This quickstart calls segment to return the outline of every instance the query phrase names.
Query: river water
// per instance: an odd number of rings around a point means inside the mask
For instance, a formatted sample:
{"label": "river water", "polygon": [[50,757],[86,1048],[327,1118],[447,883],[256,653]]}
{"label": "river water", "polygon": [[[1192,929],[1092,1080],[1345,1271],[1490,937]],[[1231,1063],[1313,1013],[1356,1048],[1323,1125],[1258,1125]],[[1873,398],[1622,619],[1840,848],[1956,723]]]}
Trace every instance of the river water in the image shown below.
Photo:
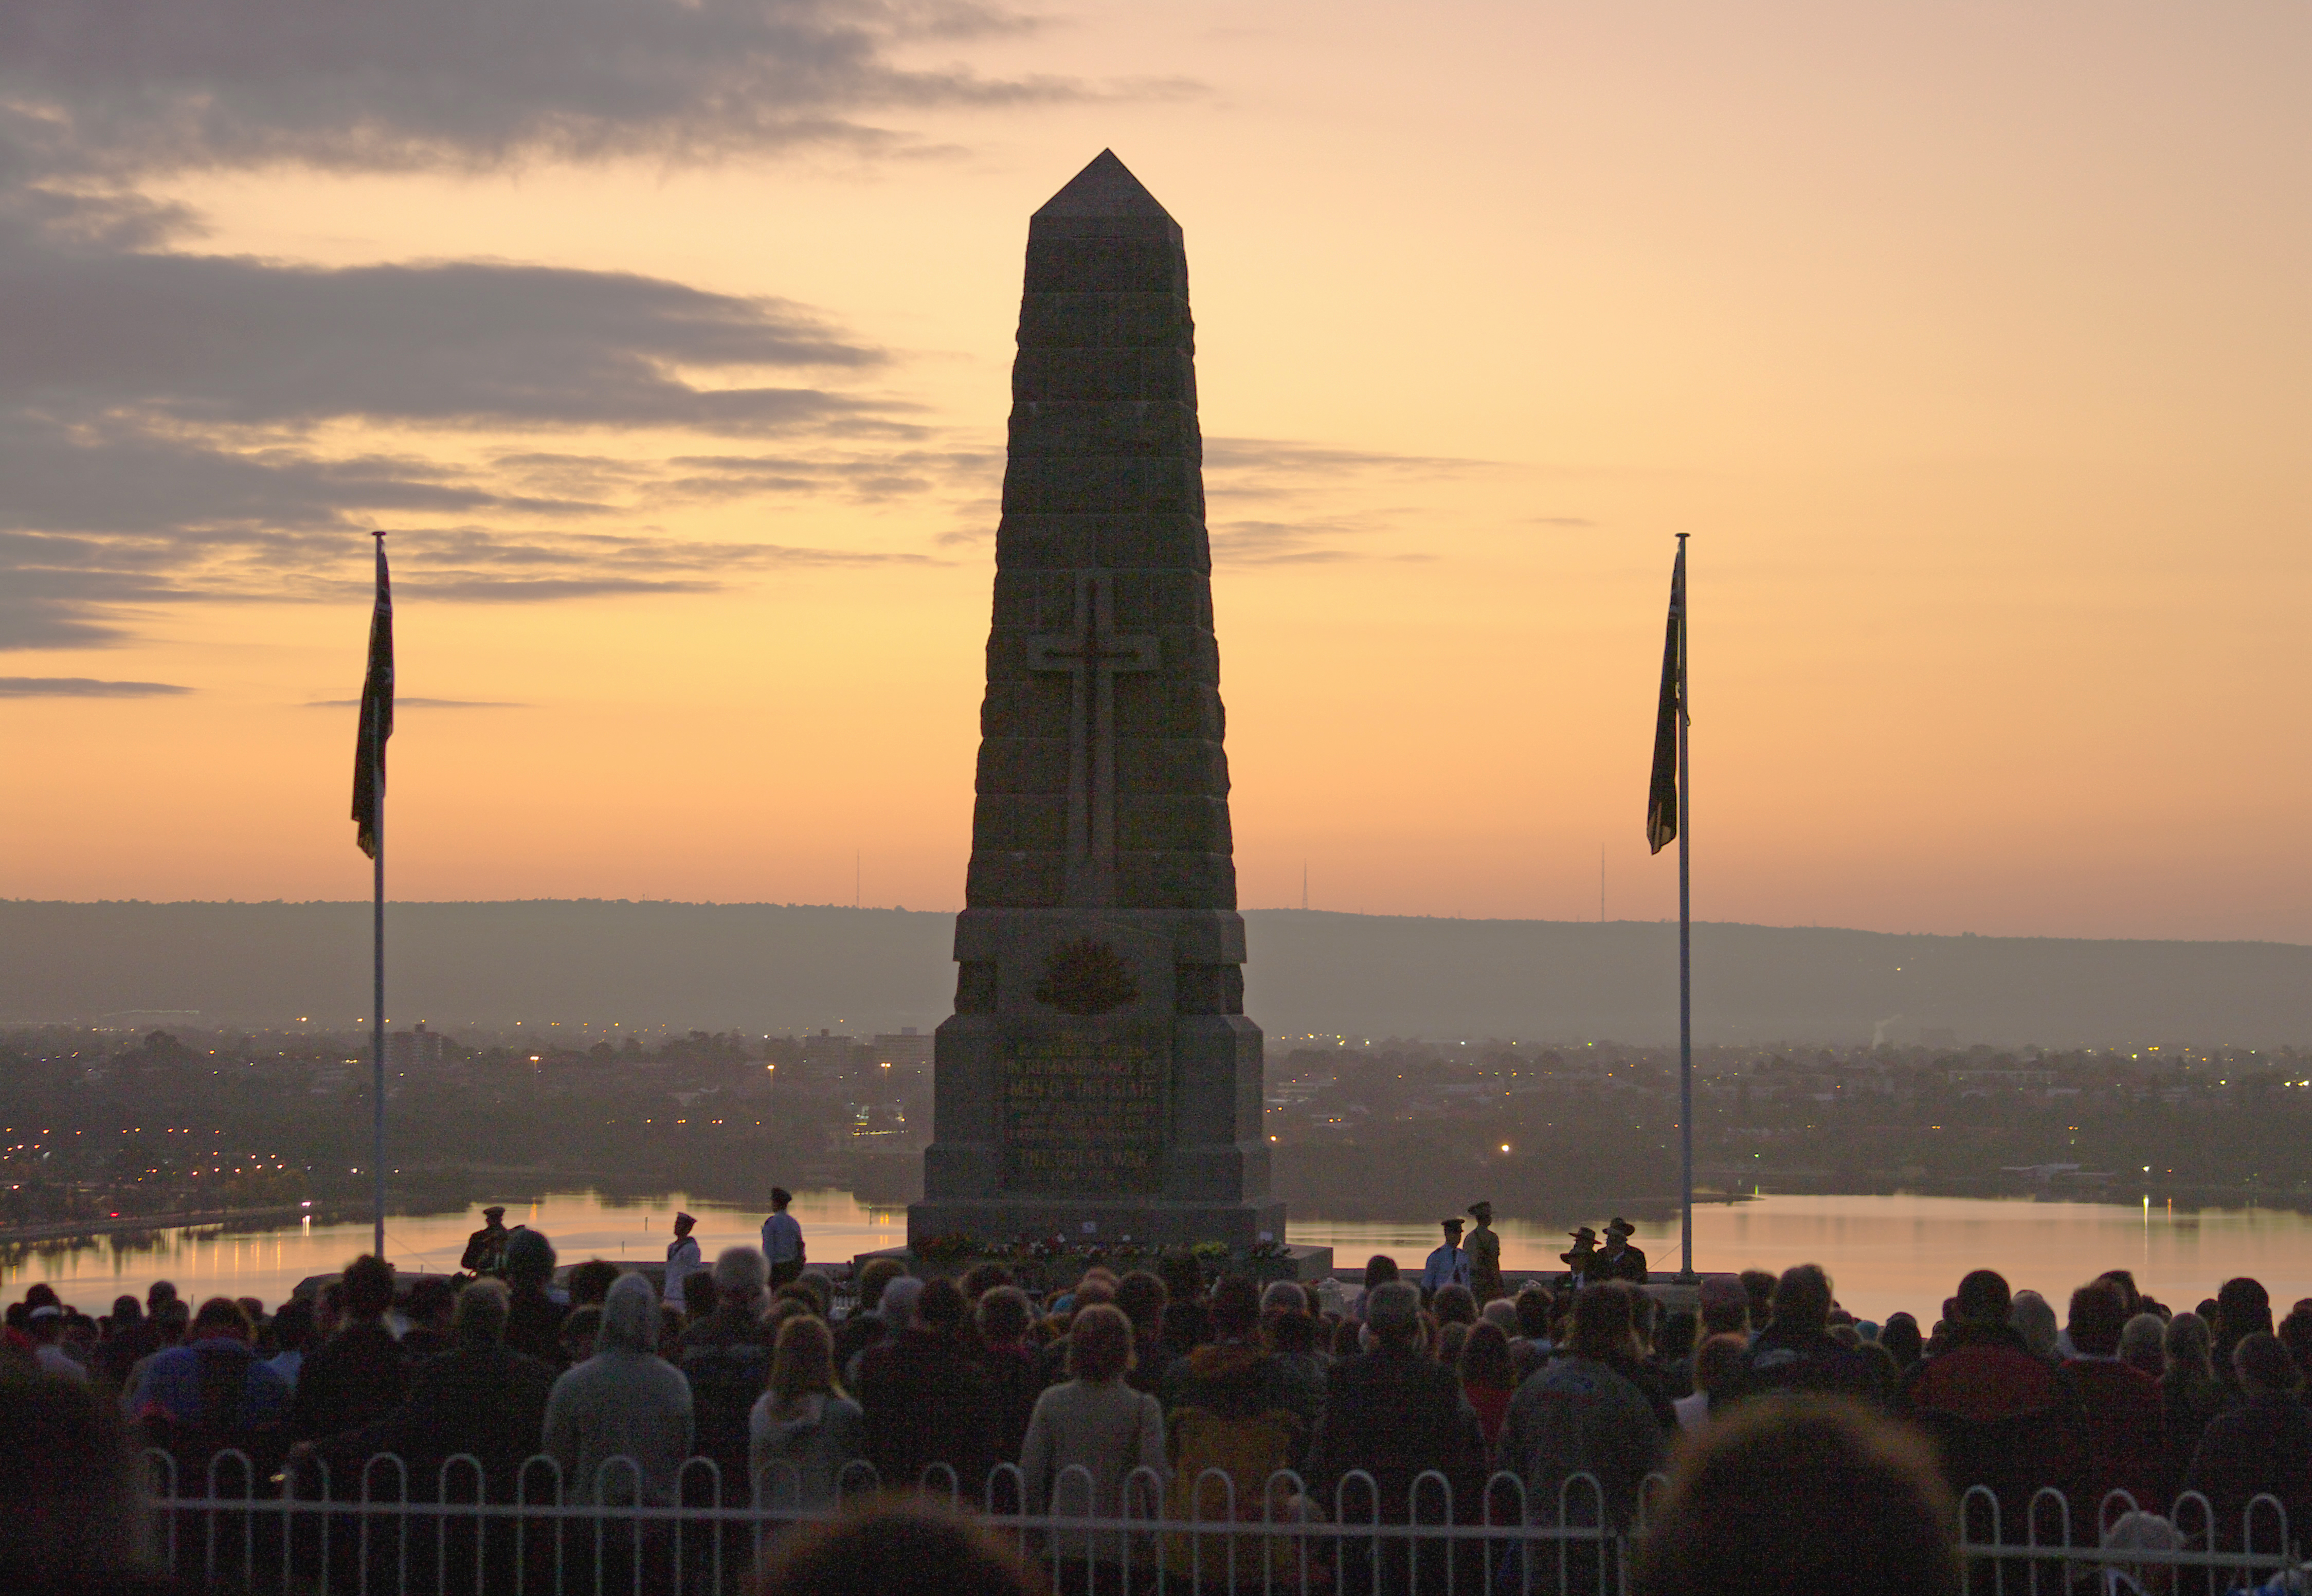
{"label": "river water", "polygon": [[[1843,1304],[1874,1320],[1905,1308],[1929,1324],[1966,1269],[1990,1267],[2063,1306],[2071,1289],[2106,1268],[2130,1267],[2143,1288],[2175,1307],[2191,1307],[2231,1276],[2254,1275],[2269,1287],[2278,1312],[2312,1292],[2312,1216],[2276,1209],[2178,1209],[2170,1206],[1914,1197],[1773,1196],[1697,1208],[1695,1266],[1706,1271],[1817,1262],[1829,1270]],[[167,1277],[191,1301],[219,1293],[278,1302],[302,1277],[333,1271],[370,1245],[370,1225],[302,1223],[258,1231],[179,1230],[26,1248],[0,1256],[0,1282],[13,1300],[34,1280],[51,1281],[66,1301],[92,1312],[108,1311],[113,1296]],[[507,1219],[547,1232],[565,1261],[662,1258],[674,1212],[691,1210],[706,1258],[722,1247],[757,1241],[761,1215],[673,1196],[635,1203],[574,1192],[511,1210]],[[839,1259],[904,1241],[905,1208],[865,1206],[844,1191],[801,1192],[793,1203],[813,1258]],[[1356,1267],[1378,1251],[1415,1268],[1439,1237],[1427,1224],[1293,1219],[1291,1241],[1334,1247],[1339,1267]],[[477,1208],[463,1213],[390,1218],[387,1251],[401,1268],[454,1270],[468,1234],[481,1223]],[[1557,1225],[1502,1221],[1505,1267],[1553,1270],[1568,1242]],[[1638,1222],[1638,1240],[1657,1272],[1678,1266],[1676,1220]]]}

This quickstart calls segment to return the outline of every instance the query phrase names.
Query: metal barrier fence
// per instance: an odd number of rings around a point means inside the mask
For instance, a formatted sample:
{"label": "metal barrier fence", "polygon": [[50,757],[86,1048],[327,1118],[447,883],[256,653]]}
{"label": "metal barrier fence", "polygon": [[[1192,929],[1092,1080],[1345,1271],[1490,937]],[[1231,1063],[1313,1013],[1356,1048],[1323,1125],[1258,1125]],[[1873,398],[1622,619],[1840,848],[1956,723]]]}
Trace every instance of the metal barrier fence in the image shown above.
{"label": "metal barrier fence", "polygon": [[[540,1455],[495,1479],[470,1454],[447,1459],[426,1478],[392,1453],[372,1457],[355,1480],[331,1480],[320,1462],[263,1478],[246,1454],[228,1450],[208,1461],[197,1495],[180,1490],[173,1458],[147,1451],[156,1553],[179,1580],[214,1591],[372,1596],[738,1596],[796,1527],[831,1519],[880,1486],[871,1466],[856,1461],[817,1500],[791,1467],[765,1470],[726,1503],[723,1472],[712,1459],[691,1458],[655,1502],[632,1459],[613,1458],[599,1470],[591,1499],[569,1498],[556,1462]],[[1105,1512],[1093,1512],[1096,1483],[1081,1467],[1064,1471],[1039,1505],[1015,1465],[993,1469],[974,1501],[943,1466],[926,1474],[922,1493],[976,1520],[1069,1592],[1130,1589],[1198,1596],[1627,1596],[1633,1553],[1665,1481],[1651,1475],[1632,1503],[1615,1504],[1593,1477],[1576,1474],[1540,1502],[1514,1473],[1495,1472],[1470,1503],[1438,1471],[1422,1473],[1388,1515],[1372,1476],[1353,1472],[1321,1503],[1291,1470],[1272,1474],[1253,1501],[1227,1473],[1208,1469],[1189,1486],[1143,1468],[1132,1472]],[[2226,1537],[2205,1497],[2186,1495],[2166,1517],[2143,1513],[2122,1492],[2105,1500],[2089,1536],[2059,1490],[2036,1492],[2020,1525],[2001,1525],[1999,1498],[1979,1486],[1962,1500],[1959,1545],[1968,1596],[2212,1596],[2237,1590],[2312,1592],[2281,1503],[2261,1495],[2244,1512],[2238,1541]]]}

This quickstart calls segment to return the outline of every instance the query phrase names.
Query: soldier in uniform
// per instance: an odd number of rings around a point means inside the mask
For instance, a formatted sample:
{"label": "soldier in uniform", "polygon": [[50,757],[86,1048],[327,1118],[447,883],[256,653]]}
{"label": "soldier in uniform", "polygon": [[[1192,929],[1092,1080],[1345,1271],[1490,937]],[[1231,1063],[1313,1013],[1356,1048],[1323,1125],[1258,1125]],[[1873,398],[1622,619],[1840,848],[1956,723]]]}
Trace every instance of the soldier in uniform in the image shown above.
{"label": "soldier in uniform", "polygon": [[1467,1238],[1463,1248],[1467,1254],[1470,1288],[1480,1308],[1492,1300],[1506,1295],[1501,1271],[1501,1245],[1499,1233],[1492,1228],[1493,1211],[1490,1202],[1482,1200],[1469,1206],[1467,1212],[1476,1221],[1476,1228]]}
{"label": "soldier in uniform", "polygon": [[1635,1229],[1625,1219],[1615,1215],[1607,1226],[1605,1245],[1590,1260],[1588,1277],[1589,1281],[1622,1280],[1642,1285],[1648,1279],[1648,1265],[1645,1252],[1629,1243]]}
{"label": "soldier in uniform", "polygon": [[673,1222],[673,1239],[667,1245],[662,1301],[678,1308],[687,1306],[686,1283],[688,1276],[704,1267],[700,1245],[694,1233],[696,1219],[686,1212],[678,1212]]}
{"label": "soldier in uniform", "polygon": [[477,1276],[501,1277],[504,1273],[505,1243],[510,1232],[502,1223],[505,1210],[503,1206],[490,1206],[483,1210],[485,1226],[471,1234],[460,1260],[460,1268]]}

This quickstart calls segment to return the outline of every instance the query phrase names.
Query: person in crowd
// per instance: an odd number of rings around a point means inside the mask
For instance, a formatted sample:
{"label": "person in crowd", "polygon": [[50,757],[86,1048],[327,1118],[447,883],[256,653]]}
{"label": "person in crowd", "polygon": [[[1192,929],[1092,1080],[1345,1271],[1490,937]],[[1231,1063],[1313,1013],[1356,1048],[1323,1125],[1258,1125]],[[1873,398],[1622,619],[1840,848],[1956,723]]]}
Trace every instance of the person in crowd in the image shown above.
{"label": "person in crowd", "polygon": [[1899,1379],[1905,1379],[1924,1356],[1924,1339],[1916,1318],[1908,1311],[1897,1311],[1889,1315],[1881,1329],[1878,1342],[1892,1357]]}
{"label": "person in crowd", "polygon": [[775,1330],[766,1325],[762,1311],[769,1266],[759,1249],[740,1245],[719,1253],[712,1275],[718,1304],[714,1315],[687,1328],[680,1336],[679,1365],[690,1387],[698,1451],[719,1465],[724,1504],[740,1502],[749,1466],[753,1414],[772,1367]]}
{"label": "person in crowd", "polygon": [[557,1334],[558,1368],[572,1366],[590,1359],[594,1354],[604,1311],[600,1304],[588,1303],[574,1307],[563,1319]]}
{"label": "person in crowd", "polygon": [[117,1296],[92,1364],[93,1372],[113,1390],[123,1388],[134,1365],[160,1349],[158,1332],[153,1321],[146,1317],[142,1301],[133,1294]]}
{"label": "person in crowd", "polygon": [[404,1358],[414,1365],[450,1349],[456,1343],[451,1329],[458,1293],[449,1278],[425,1276],[412,1284],[403,1302],[403,1314],[408,1324],[399,1340]]}
{"label": "person in crowd", "polygon": [[[1418,1290],[1407,1282],[1393,1281],[1368,1292],[1363,1307],[1371,1350],[1335,1364],[1329,1374],[1326,1407],[1309,1451],[1307,1477],[1319,1504],[1359,1522],[1376,1513],[1385,1522],[1410,1522],[1412,1483],[1424,1470],[1437,1469],[1451,1483],[1456,1503],[1474,1505],[1482,1485],[1484,1443],[1476,1412],[1462,1396],[1458,1373],[1423,1355]],[[1379,1494],[1377,1504],[1361,1480],[1342,1484],[1356,1469],[1371,1475]],[[1424,1516],[1437,1504],[1423,1502]]]}
{"label": "person in crowd", "polygon": [[[1166,1425],[1158,1399],[1134,1388],[1124,1379],[1135,1356],[1130,1320],[1109,1303],[1080,1308],[1070,1329],[1067,1380],[1043,1391],[1035,1403],[1020,1457],[1029,1513],[1074,1517],[1156,1516],[1156,1488],[1128,1503],[1124,1491],[1135,1470],[1148,1469],[1160,1479],[1166,1466]],[[1093,1567],[1090,1586],[1121,1593],[1133,1551],[1125,1536],[1086,1533],[1055,1535],[1054,1548],[1064,1570]]]}
{"label": "person in crowd", "polygon": [[2105,1276],[2075,1290],[2070,1301],[2066,1337],[2075,1351],[2062,1367],[2084,1409],[2083,1436],[2087,1453],[2080,1510],[2095,1515],[2110,1492],[2125,1491],[2137,1509],[2154,1509],[2164,1504],[2169,1480],[2159,1390],[2156,1380],[2123,1362],[2118,1353],[2127,1309],[2121,1288]]}
{"label": "person in crowd", "polygon": [[564,1367],[559,1332],[569,1306],[554,1299],[549,1289],[556,1261],[556,1252],[545,1233],[521,1226],[509,1232],[503,1257],[504,1277],[511,1293],[505,1336],[506,1345],[558,1370]]}
{"label": "person in crowd", "polygon": [[2011,1321],[2012,1298],[2007,1281],[1992,1270],[1975,1270],[1963,1278],[1952,1303],[1947,1350],[1921,1363],[1906,1381],[1903,1406],[1939,1443],[1948,1481],[1956,1495],[1978,1484],[1991,1488],[2001,1504],[2001,1534],[2019,1540],[2031,1533],[2030,1504],[2037,1487],[2050,1484],[2075,1497],[2084,1469],[2084,1415],[2074,1390],[2055,1367],[2032,1351]]}
{"label": "person in crowd", "polygon": [[1604,1243],[1591,1258],[1584,1275],[1589,1283],[1619,1279],[1642,1286],[1649,1278],[1647,1256],[1642,1250],[1631,1243],[1636,1228],[1618,1215],[1610,1219],[1606,1228]]}
{"label": "person in crowd", "polygon": [[2126,1321],[2123,1328],[2118,1355],[2122,1362],[2143,1373],[2156,1383],[2165,1368],[2163,1347],[2166,1324],[2156,1313],[2139,1312]]}
{"label": "person in crowd", "polygon": [[[763,1507],[819,1510],[836,1504],[844,1493],[845,1471],[864,1456],[864,1418],[861,1407],[843,1389],[833,1363],[834,1338],[827,1324],[814,1315],[793,1318],[781,1327],[766,1388],[749,1416],[749,1464],[757,1504]],[[858,1469],[853,1483],[866,1486],[865,1469]]]}
{"label": "person in crowd", "polygon": [[889,1592],[929,1589],[925,1571],[936,1570],[938,1596],[1042,1596],[1047,1586],[1005,1539],[960,1515],[920,1499],[879,1501],[863,1511],[839,1517],[787,1539],[764,1573],[760,1596],[888,1596]]}
{"label": "person in crowd", "polygon": [[1717,1336],[1734,1335],[1747,1337],[1749,1331],[1749,1300],[1738,1278],[1720,1275],[1705,1276],[1697,1291],[1697,1308],[1700,1322],[1698,1336],[1701,1340]]}
{"label": "person in crowd", "polygon": [[2178,1480],[2188,1469],[2201,1438],[2210,1422],[2232,1403],[2226,1388],[2216,1380],[2211,1366],[2211,1333],[2207,1320],[2194,1311],[2176,1313],[2166,1327],[2163,1346],[2164,1368],[2159,1381],[2164,1434],[2168,1451],[2167,1478]]}
{"label": "person in crowd", "polygon": [[1465,1247],[1467,1257],[1467,1284],[1479,1308],[1506,1295],[1501,1265],[1501,1236],[1493,1227],[1493,1211],[1490,1201],[1481,1200],[1470,1205],[1467,1211],[1476,1223],[1467,1237]]}
{"label": "person in crowd", "polygon": [[978,1302],[988,1291],[1015,1284],[1011,1270],[1003,1264],[989,1260],[974,1265],[958,1282],[966,1298],[968,1305],[976,1310]]}
{"label": "person in crowd", "polygon": [[1520,1385],[1509,1407],[1500,1444],[1501,1462],[1523,1478],[1530,1513],[1542,1521],[1557,1522],[1562,1507],[1567,1522],[1595,1526],[1600,1504],[1581,1483],[1567,1484],[1576,1474],[1592,1476],[1604,1494],[1604,1521],[1620,1532],[1634,1515],[1641,1481],[1663,1464],[1668,1436],[1647,1396],[1623,1371],[1635,1365],[1630,1287],[1611,1281],[1585,1288],[1575,1299],[1570,1343],[1563,1354]]}
{"label": "person in crowd", "polygon": [[1683,1452],[1637,1554],[1633,1592],[1643,1596],[1958,1596],[1964,1574],[1954,1535],[1952,1500],[1923,1442],[1900,1426],[1843,1401],[1810,1396],[1745,1407],[1709,1425]]}
{"label": "person in crowd", "polygon": [[1126,1379],[1135,1389],[1159,1394],[1160,1384],[1169,1372],[1169,1359],[1162,1350],[1164,1312],[1171,1295],[1162,1277],[1150,1270],[1132,1270],[1114,1283],[1113,1304],[1129,1320],[1134,1329],[1134,1361]]}
{"label": "person in crowd", "polygon": [[1773,1299],[1778,1282],[1777,1275],[1763,1269],[1752,1268],[1741,1271],[1738,1277],[1747,1301],[1747,1333],[1754,1337],[1764,1330],[1771,1321]]}
{"label": "person in crowd", "polygon": [[317,1439],[352,1430],[384,1416],[399,1405],[406,1390],[407,1364],[396,1339],[382,1320],[394,1302],[394,1266],[372,1255],[363,1255],[347,1264],[340,1278],[345,1289],[345,1320],[335,1335],[309,1353],[302,1363],[293,1403],[292,1427],[298,1440]]}
{"label": "person in crowd", "polygon": [[2274,1329],[2268,1292],[2260,1282],[2249,1277],[2237,1277],[2226,1281],[2217,1292],[2215,1316],[2210,1326],[2213,1336],[2210,1357],[2214,1374],[2234,1405],[2243,1400],[2246,1394],[2239,1383],[2231,1353],[2242,1339],[2254,1333],[2271,1334]]}
{"label": "person in crowd", "polygon": [[1040,1353],[1027,1343],[1034,1311],[1025,1293],[1005,1283],[982,1293],[972,1308],[979,1364],[985,1374],[996,1416],[995,1456],[1005,1460],[1018,1459],[1036,1403],[1045,1387]]}
{"label": "person in crowd", "polygon": [[1296,1420],[1299,1441],[1295,1459],[1297,1465],[1321,1415],[1329,1363],[1317,1350],[1322,1323],[1278,1292],[1281,1287],[1299,1297],[1302,1290],[1295,1282],[1271,1282],[1262,1297],[1261,1339],[1276,1369],[1276,1397]]}
{"label": "person in crowd", "polygon": [[1710,1336],[1694,1351],[1692,1393],[1675,1401],[1674,1411],[1681,1433],[1698,1431],[1708,1422],[1715,1407],[1740,1393],[1747,1368],[1750,1348],[1745,1337],[1737,1332]]}
{"label": "person in crowd", "polygon": [[1467,1250],[1459,1244],[1465,1223],[1459,1217],[1453,1217],[1441,1221],[1442,1242],[1430,1253],[1424,1264],[1421,1278],[1421,1288],[1424,1298],[1433,1298],[1436,1293],[1447,1285],[1456,1285],[1467,1290],[1469,1281],[1469,1267]]}
{"label": "person in crowd", "polygon": [[[971,1355],[962,1293],[950,1279],[923,1282],[913,1298],[910,1324],[863,1353],[857,1390],[865,1418],[865,1451],[887,1489],[913,1489],[923,1484],[925,1469],[945,1464],[964,1493],[975,1492],[994,1461],[995,1410],[986,1375]],[[897,1282],[883,1293],[888,1306],[899,1288]]]}
{"label": "person in crowd", "polygon": [[1248,1277],[1231,1274],[1216,1282],[1208,1312],[1213,1339],[1173,1361],[1157,1391],[1167,1416],[1191,1406],[1239,1417],[1291,1409],[1281,1371],[1258,1337],[1259,1286]]}
{"label": "person in crowd", "polygon": [[314,1305],[310,1299],[293,1297],[284,1303],[273,1320],[276,1350],[267,1364],[281,1376],[293,1393],[305,1355],[314,1343]]}
{"label": "person in crowd", "polygon": [[574,1309],[602,1305],[611,1286],[619,1278],[622,1272],[617,1264],[598,1258],[590,1259],[573,1267],[568,1274],[566,1286],[570,1304]]}
{"label": "person in crowd", "polygon": [[2280,1551],[2280,1518],[2267,1507],[2251,1515],[2247,1506],[2260,1494],[2276,1499],[2293,1534],[2312,1521],[2312,1419],[2299,1399],[2301,1375],[2286,1346],[2269,1332],[2255,1331],[2240,1337],[2231,1354],[2236,1386],[2243,1396],[2238,1405],[2212,1418],[2201,1436],[2183,1483],[2185,1490],[2203,1493],[2213,1514],[2215,1544],[2227,1550]]}
{"label": "person in crowd", "polygon": [[695,1235],[696,1219],[686,1212],[677,1212],[672,1223],[672,1236],[666,1247],[663,1302],[681,1311],[687,1307],[686,1287],[688,1277],[704,1267],[700,1245]]}
{"label": "person in crowd", "polygon": [[1693,1311],[1677,1309],[1660,1311],[1644,1364],[1674,1400],[1686,1397],[1692,1390],[1694,1359],[1699,1331],[1699,1318]]}
{"label": "person in crowd", "polygon": [[550,1388],[542,1421],[542,1450],[562,1469],[565,1500],[606,1504],[671,1504],[677,1471],[693,1450],[693,1408],[690,1388],[679,1372],[654,1353],[659,1303],[648,1278],[631,1273],[618,1276],[603,1302],[594,1355],[559,1375]]}
{"label": "person in crowd", "polygon": [[2052,1364],[2060,1363],[2058,1321],[2054,1307],[2040,1293],[2027,1289],[2012,1293],[2009,1319],[2032,1355]]}
{"label": "person in crowd", "polygon": [[1511,1350],[1514,1367],[1520,1382],[1541,1366],[1554,1352],[1551,1328],[1554,1302],[1551,1293],[1538,1283],[1528,1283],[1512,1301],[1518,1326],[1511,1339]]}
{"label": "person in crowd", "polygon": [[1890,1404],[1892,1394],[1878,1379],[1878,1364],[1854,1347],[1846,1346],[1831,1334],[1827,1321],[1833,1302],[1830,1278],[1817,1264],[1800,1264],[1786,1270],[1776,1284],[1771,1322],[1753,1340],[1742,1385],[1743,1396],[1797,1390],[1846,1396],[1883,1407]]}
{"label": "person in crowd", "polygon": [[[160,1444],[175,1449],[180,1440],[206,1441],[215,1445],[240,1444],[261,1432],[276,1430],[288,1416],[292,1398],[285,1381],[254,1356],[252,1330],[244,1311],[230,1298],[208,1299],[191,1320],[181,1345],[163,1348],[146,1361],[127,1406]],[[171,1299],[166,1305],[180,1311],[185,1305]]]}
{"label": "person in crowd", "polygon": [[1477,1306],[1474,1293],[1467,1286],[1456,1284],[1448,1284],[1438,1288],[1432,1295],[1429,1306],[1432,1317],[1443,1327],[1474,1324],[1477,1317]]}
{"label": "person in crowd", "polygon": [[36,1366],[46,1373],[84,1384],[89,1379],[88,1370],[68,1352],[63,1343],[66,1311],[53,1302],[31,1308],[26,1316],[26,1330],[33,1345],[33,1356]]}
{"label": "person in crowd", "polygon": [[173,1294],[173,1291],[147,1311],[153,1328],[155,1350],[134,1364],[121,1387],[120,1399],[124,1416],[134,1418],[136,1412],[134,1399],[147,1370],[161,1353],[183,1346],[188,1333],[191,1312],[188,1305]]}
{"label": "person in crowd", "polygon": [[711,1268],[693,1272],[685,1281],[686,1292],[683,1306],[685,1334],[692,1327],[712,1317],[721,1305],[721,1296],[713,1272]]}
{"label": "person in crowd", "polygon": [[1469,1329],[1457,1364],[1464,1397],[1476,1416],[1488,1456],[1498,1443],[1509,1405],[1518,1384],[1507,1335],[1493,1321],[1482,1320]]}
{"label": "person in crowd", "polygon": [[1372,1255],[1368,1260],[1363,1273],[1362,1292],[1355,1309],[1355,1317],[1361,1325],[1366,1321],[1365,1303],[1371,1293],[1381,1285],[1396,1282],[1400,1278],[1400,1269],[1395,1259],[1388,1255]]}
{"label": "person in crowd", "polygon": [[180,1589],[150,1562],[143,1480],[118,1406],[85,1381],[0,1377],[0,1578],[15,1596],[172,1596]]}
{"label": "person in crowd", "polygon": [[461,1256],[460,1270],[477,1276],[497,1276],[504,1272],[506,1243],[510,1233],[504,1223],[504,1206],[492,1204],[482,1210],[484,1225],[471,1234]]}
{"label": "person in crowd", "polygon": [[771,1194],[772,1211],[761,1226],[761,1247],[770,1268],[770,1287],[775,1291],[789,1283],[802,1272],[806,1259],[805,1241],[799,1222],[788,1212],[793,1196],[784,1188],[774,1186]]}
{"label": "person in crowd", "polygon": [[880,1257],[870,1259],[860,1270],[857,1280],[858,1307],[834,1329],[836,1367],[845,1369],[872,1342],[882,1338],[889,1328],[880,1311],[883,1292],[890,1283],[906,1276],[906,1267],[898,1258]]}

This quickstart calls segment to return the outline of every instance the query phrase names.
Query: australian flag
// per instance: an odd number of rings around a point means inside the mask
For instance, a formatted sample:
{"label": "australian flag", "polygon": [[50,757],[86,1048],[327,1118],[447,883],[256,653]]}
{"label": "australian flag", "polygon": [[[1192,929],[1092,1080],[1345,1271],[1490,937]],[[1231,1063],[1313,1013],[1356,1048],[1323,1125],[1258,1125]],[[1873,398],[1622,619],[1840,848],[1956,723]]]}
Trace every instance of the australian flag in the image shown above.
{"label": "australian flag", "polygon": [[1652,852],[1657,853],[1678,836],[1679,808],[1677,747],[1684,687],[1686,641],[1685,545],[1681,539],[1673,571],[1646,821],[1647,837]]}
{"label": "australian flag", "polygon": [[365,855],[376,858],[385,778],[385,741],[391,735],[393,721],[394,672],[391,603],[387,560],[381,533],[376,537],[375,592],[365,676],[362,694],[351,818],[357,823],[357,845]]}

